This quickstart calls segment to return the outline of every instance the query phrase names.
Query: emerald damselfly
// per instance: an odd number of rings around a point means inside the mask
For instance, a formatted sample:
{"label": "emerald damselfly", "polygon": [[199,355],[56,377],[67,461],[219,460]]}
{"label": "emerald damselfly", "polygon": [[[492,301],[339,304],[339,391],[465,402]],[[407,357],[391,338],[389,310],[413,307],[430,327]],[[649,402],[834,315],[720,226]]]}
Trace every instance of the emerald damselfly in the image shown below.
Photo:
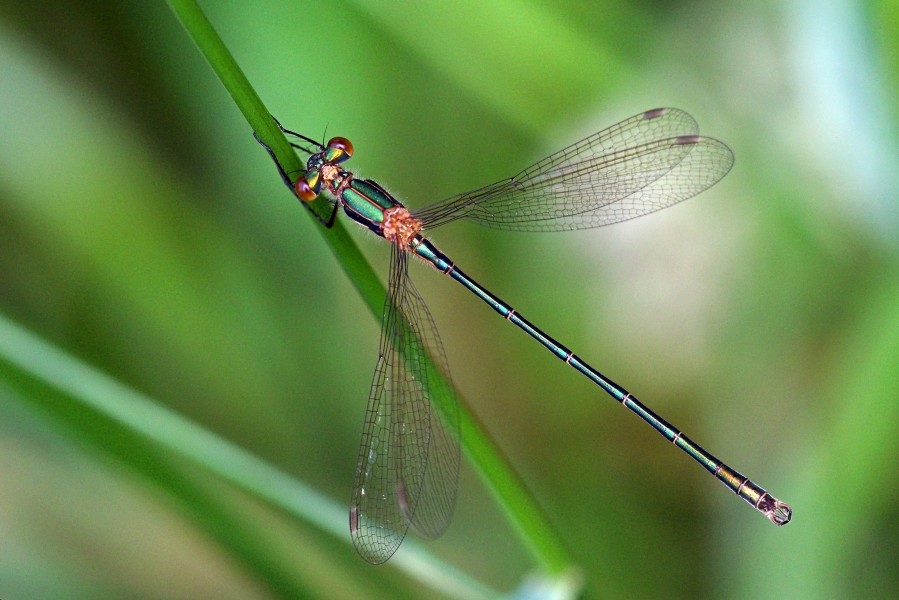
{"label": "emerald damselfly", "polygon": [[792,509],[699,446],[625,390],[547,334],[463,272],[424,235],[427,230],[460,219],[499,229],[519,231],[556,231],[585,229],[616,223],[660,210],[704,191],[730,172],[734,155],[722,141],[699,135],[696,121],[682,109],[664,108],[643,112],[588,137],[536,163],[510,178],[411,211],[374,181],[357,177],[342,166],[353,153],[353,146],[346,138],[334,137],[325,145],[282,127],[282,131],[300,141],[290,145],[307,155],[305,172],[295,179],[287,174],[269,147],[262,144],[274,159],[284,183],[305,203],[314,200],[323,189],[335,200],[329,219],[324,219],[307,205],[319,221],[330,228],[341,207],[346,215],[392,244],[387,297],[383,310],[379,354],[371,388],[352,491],[349,525],[354,545],[363,558],[374,565],[385,562],[398,549],[410,526],[427,539],[439,536],[449,524],[455,503],[460,460],[459,411],[443,348],[432,317],[408,275],[409,257],[416,257],[457,281],[505,318],[639,416],[777,526],[790,522]]}

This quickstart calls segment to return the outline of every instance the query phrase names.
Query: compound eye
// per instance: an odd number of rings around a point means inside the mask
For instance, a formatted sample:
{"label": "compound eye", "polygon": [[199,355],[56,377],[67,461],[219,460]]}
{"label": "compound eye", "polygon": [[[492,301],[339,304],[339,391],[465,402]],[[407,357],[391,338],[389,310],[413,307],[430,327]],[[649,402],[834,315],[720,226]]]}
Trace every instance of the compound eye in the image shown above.
{"label": "compound eye", "polygon": [[348,158],[353,155],[353,144],[349,139],[337,137],[338,138],[331,138],[328,142],[328,148],[332,148],[335,150],[340,150]]}
{"label": "compound eye", "polygon": [[311,202],[318,196],[317,192],[310,186],[306,177],[299,177],[294,185],[294,189],[297,196],[302,200],[306,202]]}

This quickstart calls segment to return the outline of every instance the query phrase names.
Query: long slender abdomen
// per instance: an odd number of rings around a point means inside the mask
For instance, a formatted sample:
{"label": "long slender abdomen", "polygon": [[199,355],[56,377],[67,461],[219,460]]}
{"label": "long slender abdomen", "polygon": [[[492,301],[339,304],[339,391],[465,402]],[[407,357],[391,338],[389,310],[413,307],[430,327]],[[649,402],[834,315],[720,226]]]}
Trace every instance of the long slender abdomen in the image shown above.
{"label": "long slender abdomen", "polygon": [[790,506],[774,498],[762,488],[712,455],[642,403],[620,386],[597,371],[566,347],[552,338],[515,311],[507,304],[470,278],[431,243],[423,239],[413,250],[417,255],[457,281],[487,304],[507,320],[513,323],[540,343],[557,357],[589,379],[655,429],[664,437],[701,465],[732,491],[777,525],[784,525],[790,521],[792,513]]}

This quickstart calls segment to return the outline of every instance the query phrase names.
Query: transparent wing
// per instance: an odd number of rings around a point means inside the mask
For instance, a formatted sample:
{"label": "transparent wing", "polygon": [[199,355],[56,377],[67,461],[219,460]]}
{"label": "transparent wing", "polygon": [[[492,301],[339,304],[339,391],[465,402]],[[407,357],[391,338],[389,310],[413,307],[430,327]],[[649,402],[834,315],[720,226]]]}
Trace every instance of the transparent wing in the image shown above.
{"label": "transparent wing", "polygon": [[353,486],[350,510],[350,530],[355,547],[365,560],[374,564],[383,563],[397,550],[411,524],[424,537],[433,538],[441,535],[450,521],[455,503],[460,460],[458,409],[454,391],[428,367],[428,353],[447,380],[449,374],[443,349],[431,316],[408,276],[407,253],[393,246],[389,282],[389,295],[384,308],[379,356],[372,384]]}
{"label": "transparent wing", "polygon": [[664,108],[641,113],[584,139],[534,164],[512,178],[426,206],[412,213],[429,229],[458,219],[467,219],[493,228],[523,231],[553,231],[583,229],[612,224],[656,211],[696,195],[721,179],[733,165],[733,154],[725,144],[715,139],[698,135],[698,126],[690,115],[678,109]]}

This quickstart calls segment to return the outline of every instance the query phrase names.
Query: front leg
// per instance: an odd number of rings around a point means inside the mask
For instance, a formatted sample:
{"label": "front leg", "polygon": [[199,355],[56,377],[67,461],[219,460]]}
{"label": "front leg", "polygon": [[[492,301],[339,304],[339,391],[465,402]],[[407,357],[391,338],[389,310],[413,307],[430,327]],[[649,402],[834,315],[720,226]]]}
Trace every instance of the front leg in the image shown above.
{"label": "front leg", "polygon": [[256,140],[268,153],[274,162],[285,185],[292,190],[294,189],[294,183],[290,178],[277,158],[272,148],[262,141],[258,135],[254,130],[253,136]]}

